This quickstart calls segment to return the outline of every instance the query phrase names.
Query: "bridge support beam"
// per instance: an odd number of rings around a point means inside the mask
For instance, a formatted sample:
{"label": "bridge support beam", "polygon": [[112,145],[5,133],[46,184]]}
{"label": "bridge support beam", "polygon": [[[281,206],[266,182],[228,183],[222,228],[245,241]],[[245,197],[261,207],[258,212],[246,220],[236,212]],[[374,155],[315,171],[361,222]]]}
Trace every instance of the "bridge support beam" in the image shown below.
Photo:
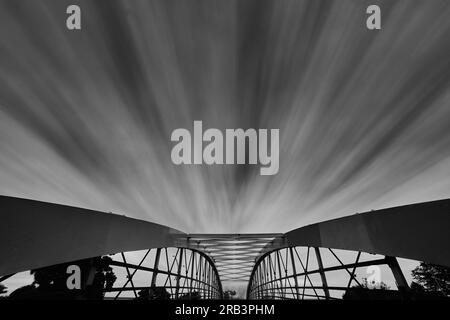
{"label": "bridge support beam", "polygon": [[325,296],[325,297],[328,301],[330,297],[327,281],[324,270],[323,269],[323,264],[319,249],[318,247],[315,247],[316,258],[317,260],[321,279]]}
{"label": "bridge support beam", "polygon": [[386,256],[386,262],[391,270],[395,279],[397,286],[400,291],[408,291],[410,288],[402,271],[398,262],[396,258],[391,256]]}

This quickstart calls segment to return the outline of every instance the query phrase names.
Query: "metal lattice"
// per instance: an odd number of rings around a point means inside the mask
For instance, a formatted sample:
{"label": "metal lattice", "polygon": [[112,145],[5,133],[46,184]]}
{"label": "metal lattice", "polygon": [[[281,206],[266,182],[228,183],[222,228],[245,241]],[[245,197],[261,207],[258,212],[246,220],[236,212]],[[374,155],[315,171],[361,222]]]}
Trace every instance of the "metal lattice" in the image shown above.
{"label": "metal lattice", "polygon": [[272,234],[190,234],[184,239],[180,240],[181,244],[187,247],[198,249],[210,256],[215,264],[222,281],[248,281],[255,262],[260,255],[268,250],[272,250],[280,246],[284,241],[283,234]]}
{"label": "metal lattice", "polygon": [[[343,294],[352,287],[361,288],[365,286],[356,278],[356,271],[360,268],[372,266],[387,266],[391,271],[398,289],[408,289],[408,285],[402,273],[397,261],[394,257],[383,256],[375,258],[370,254],[359,252],[344,252],[350,262],[344,262],[335,251],[341,251],[328,248],[308,247],[290,247],[275,250],[262,255],[255,265],[248,285],[247,298],[252,299],[341,299]],[[337,272],[342,272],[339,276],[340,284],[334,285],[329,283],[330,275],[334,273],[334,279]],[[323,258],[326,253],[328,258]]]}
{"label": "metal lattice", "polygon": [[[211,259],[203,253],[196,250],[181,248],[158,248],[136,253],[122,253],[114,255],[114,260],[109,264],[115,268],[116,274],[123,275],[122,285],[106,290],[106,294],[114,299],[127,298],[138,298],[146,294],[147,298],[154,299],[220,299],[222,296],[222,288],[218,273]],[[137,261],[137,263],[131,263],[130,257]],[[165,296],[160,293],[165,293]]]}

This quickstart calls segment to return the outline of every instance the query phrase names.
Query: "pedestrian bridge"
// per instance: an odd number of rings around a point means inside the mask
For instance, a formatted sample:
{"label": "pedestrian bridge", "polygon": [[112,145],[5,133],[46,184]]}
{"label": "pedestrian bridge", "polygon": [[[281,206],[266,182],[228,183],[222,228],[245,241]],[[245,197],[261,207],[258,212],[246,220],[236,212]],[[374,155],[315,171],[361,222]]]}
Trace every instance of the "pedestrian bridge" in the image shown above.
{"label": "pedestrian bridge", "polygon": [[[116,299],[122,296],[137,297],[140,291],[164,287],[172,299],[189,298],[195,294],[197,298],[212,299],[223,298],[223,284],[231,282],[246,283],[248,299],[332,299],[340,296],[350,287],[362,285],[356,276],[357,269],[372,266],[386,266],[391,273],[399,290],[408,290],[409,286],[395,257],[411,259],[450,267],[450,199],[408,205],[358,214],[301,227],[286,233],[234,234],[190,234],[162,225],[114,214],[24,199],[0,196],[0,282],[19,272],[109,255],[113,255],[110,265],[120,271],[116,272],[120,285],[107,289]],[[329,275],[341,271],[347,278],[342,285],[331,284]]]}

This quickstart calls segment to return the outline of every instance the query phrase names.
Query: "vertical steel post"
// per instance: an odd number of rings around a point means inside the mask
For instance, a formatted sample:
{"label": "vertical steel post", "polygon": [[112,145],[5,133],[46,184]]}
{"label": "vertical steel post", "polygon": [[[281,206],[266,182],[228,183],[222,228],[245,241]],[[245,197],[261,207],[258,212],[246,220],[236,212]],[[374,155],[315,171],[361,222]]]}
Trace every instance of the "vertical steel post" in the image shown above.
{"label": "vertical steel post", "polygon": [[[199,263],[198,274],[197,280],[202,280],[202,263],[203,257],[204,256],[200,255]],[[202,283],[200,282],[198,282],[198,287],[199,293],[204,299],[204,292],[200,289],[202,289]]]}
{"label": "vertical steel post", "polygon": [[399,291],[407,291],[410,289],[406,279],[403,274],[396,258],[391,256],[386,256],[385,259],[392,272],[396,282]]}
{"label": "vertical steel post", "polygon": [[263,292],[261,290],[261,272],[260,265],[257,270],[257,276],[258,292],[257,290],[258,294],[258,299],[262,299],[263,297]]}
{"label": "vertical steel post", "polygon": [[210,280],[210,266],[208,263],[207,268],[207,273],[206,277],[207,287],[207,298],[210,299],[210,287],[211,289]]}
{"label": "vertical steel post", "polygon": [[268,255],[269,270],[271,286],[271,294],[273,298],[275,295],[275,289],[274,274],[272,262],[271,254]]}
{"label": "vertical steel post", "polygon": [[195,260],[195,258],[196,252],[192,251],[191,254],[191,266],[190,287],[189,289],[192,296],[193,290],[194,272]]}
{"label": "vertical steel post", "polygon": [[297,299],[301,298],[300,297],[298,283],[296,267],[293,253],[293,249],[294,248],[290,247],[290,253],[292,266],[294,278],[295,287],[296,291]]}
{"label": "vertical steel post", "polygon": [[284,299],[285,295],[285,291],[283,290],[284,286],[281,277],[282,279],[281,262],[280,264],[279,250],[276,251],[276,252],[278,268],[279,277],[280,285],[280,294]]}
{"label": "vertical steel post", "polygon": [[269,292],[268,287],[269,289],[268,277],[267,262],[265,258],[262,263],[259,265],[262,265],[263,273],[263,288],[266,298],[269,294]]}
{"label": "vertical steel post", "polygon": [[180,254],[178,262],[179,262],[178,268],[177,271],[176,291],[175,294],[176,299],[180,298],[179,297],[179,290],[181,274],[182,263],[183,251],[185,249],[181,248],[180,250]]}
{"label": "vertical steel post", "polygon": [[205,259],[204,264],[204,274],[203,276],[204,286],[203,286],[206,297],[208,297],[208,277],[207,279],[208,271],[208,264],[207,259]]}
{"label": "vertical steel post", "polygon": [[325,274],[323,270],[323,265],[319,249],[318,247],[314,247],[318,263],[319,268],[319,272],[321,277],[324,293],[327,300],[330,298],[328,286]]}
{"label": "vertical steel post", "polygon": [[151,287],[155,287],[156,286],[156,282],[157,278],[159,264],[161,251],[161,248],[157,248],[154,265],[154,270],[152,275],[151,286]]}

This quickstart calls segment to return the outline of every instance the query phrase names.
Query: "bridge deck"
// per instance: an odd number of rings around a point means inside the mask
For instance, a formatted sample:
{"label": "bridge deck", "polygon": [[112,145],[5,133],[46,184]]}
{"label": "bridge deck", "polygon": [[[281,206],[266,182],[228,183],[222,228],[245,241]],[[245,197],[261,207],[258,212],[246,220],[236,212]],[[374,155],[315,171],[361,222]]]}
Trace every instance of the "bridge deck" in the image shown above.
{"label": "bridge deck", "polygon": [[221,281],[248,281],[257,258],[268,250],[272,250],[281,247],[285,242],[284,235],[280,233],[261,233],[257,234],[189,234],[184,238],[179,238],[180,246],[202,251],[209,255],[213,260],[220,275]]}

